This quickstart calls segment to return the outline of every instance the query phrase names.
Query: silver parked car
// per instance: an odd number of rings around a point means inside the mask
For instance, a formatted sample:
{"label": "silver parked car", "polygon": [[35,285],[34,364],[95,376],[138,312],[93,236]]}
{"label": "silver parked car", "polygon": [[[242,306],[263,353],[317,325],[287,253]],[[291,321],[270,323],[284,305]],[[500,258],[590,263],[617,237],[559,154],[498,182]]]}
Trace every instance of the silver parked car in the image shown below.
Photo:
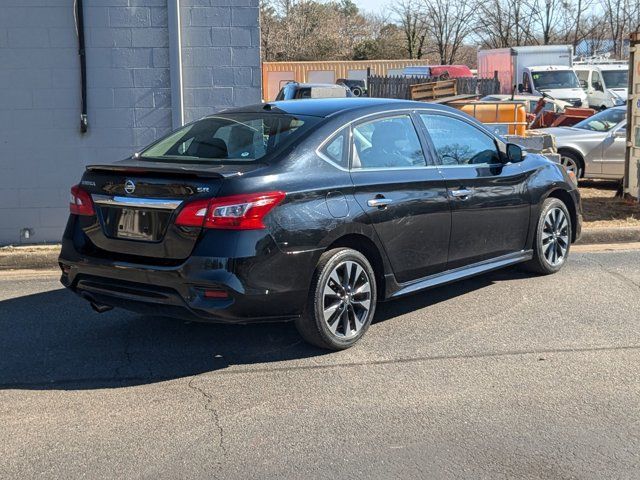
{"label": "silver parked car", "polygon": [[537,130],[552,134],[556,137],[557,152],[561,155],[561,163],[569,170],[573,171],[578,178],[589,178],[622,179],[624,175],[624,168],[626,141],[626,107],[615,107],[598,113],[570,127],[556,127]]}

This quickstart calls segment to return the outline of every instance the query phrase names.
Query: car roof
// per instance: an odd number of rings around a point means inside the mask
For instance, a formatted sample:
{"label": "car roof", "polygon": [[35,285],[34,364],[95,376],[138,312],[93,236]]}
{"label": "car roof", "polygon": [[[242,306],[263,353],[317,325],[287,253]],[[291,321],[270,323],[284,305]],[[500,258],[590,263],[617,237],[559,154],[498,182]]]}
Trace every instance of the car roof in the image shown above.
{"label": "car roof", "polygon": [[574,69],[581,70],[598,70],[602,71],[613,70],[628,70],[628,64],[612,63],[608,64],[580,64],[574,65]]}
{"label": "car roof", "polygon": [[[534,95],[513,95],[514,100],[518,101],[533,100],[537,101],[543,97]],[[490,94],[480,99],[481,101],[487,98],[495,98],[501,100],[510,100],[512,96],[511,94]]]}
{"label": "car roof", "polygon": [[524,68],[528,68],[531,70],[537,70],[545,72],[561,71],[565,71],[572,70],[572,66],[560,65],[532,65],[534,66],[529,66]]}
{"label": "car roof", "polygon": [[328,98],[293,100],[276,101],[225,110],[224,113],[251,113],[261,111],[269,111],[297,115],[305,115],[323,117],[327,117],[344,112],[352,112],[377,107],[380,112],[402,108],[429,108],[449,111],[450,109],[437,104],[405,100],[394,99],[359,97],[351,97],[349,98]]}
{"label": "car roof", "polygon": [[286,86],[293,86],[303,88],[320,88],[318,87],[327,88],[344,88],[343,86],[338,84],[324,83],[306,83],[290,82],[285,85]]}

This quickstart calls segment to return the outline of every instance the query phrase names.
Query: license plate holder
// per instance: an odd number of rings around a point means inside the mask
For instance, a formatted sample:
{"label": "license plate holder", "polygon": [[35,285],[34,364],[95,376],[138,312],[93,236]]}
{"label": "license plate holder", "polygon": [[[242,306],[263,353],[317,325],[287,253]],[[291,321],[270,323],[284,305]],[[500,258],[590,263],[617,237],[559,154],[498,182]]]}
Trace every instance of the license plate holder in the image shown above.
{"label": "license plate holder", "polygon": [[116,230],[116,234],[117,238],[130,239],[146,241],[154,241],[153,237],[152,220],[151,216],[148,211],[135,209],[123,208],[121,211]]}

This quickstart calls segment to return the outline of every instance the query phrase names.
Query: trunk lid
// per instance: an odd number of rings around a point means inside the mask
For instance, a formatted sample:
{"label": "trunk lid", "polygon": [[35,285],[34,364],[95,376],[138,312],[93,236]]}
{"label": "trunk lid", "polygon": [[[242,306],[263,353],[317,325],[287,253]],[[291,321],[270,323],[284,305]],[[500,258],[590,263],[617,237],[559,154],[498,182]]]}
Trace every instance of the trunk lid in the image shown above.
{"label": "trunk lid", "polygon": [[82,222],[81,227],[96,249],[94,253],[114,259],[130,259],[134,257],[144,257],[166,261],[183,260],[190,255],[202,229],[198,227],[175,226],[175,220],[181,208],[185,203],[198,199],[215,197],[219,191],[225,178],[236,176],[263,167],[259,164],[241,165],[210,165],[140,161],[133,159],[106,165],[89,165],[79,185],[92,196],[97,216],[89,223]]}

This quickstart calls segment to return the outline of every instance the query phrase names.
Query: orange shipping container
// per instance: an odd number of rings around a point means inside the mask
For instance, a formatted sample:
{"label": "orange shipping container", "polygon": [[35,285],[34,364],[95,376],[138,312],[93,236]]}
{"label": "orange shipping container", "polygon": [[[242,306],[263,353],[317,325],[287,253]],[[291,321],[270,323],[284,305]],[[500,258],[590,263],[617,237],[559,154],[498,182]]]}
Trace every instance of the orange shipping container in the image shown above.
{"label": "orange shipping container", "polygon": [[367,69],[370,69],[372,75],[401,75],[404,68],[410,66],[429,65],[428,59],[417,60],[377,60],[355,61],[271,62],[262,62],[263,98],[266,101],[274,99],[282,86],[289,82],[294,81],[302,83],[334,83],[340,78],[366,80],[367,76]]}

